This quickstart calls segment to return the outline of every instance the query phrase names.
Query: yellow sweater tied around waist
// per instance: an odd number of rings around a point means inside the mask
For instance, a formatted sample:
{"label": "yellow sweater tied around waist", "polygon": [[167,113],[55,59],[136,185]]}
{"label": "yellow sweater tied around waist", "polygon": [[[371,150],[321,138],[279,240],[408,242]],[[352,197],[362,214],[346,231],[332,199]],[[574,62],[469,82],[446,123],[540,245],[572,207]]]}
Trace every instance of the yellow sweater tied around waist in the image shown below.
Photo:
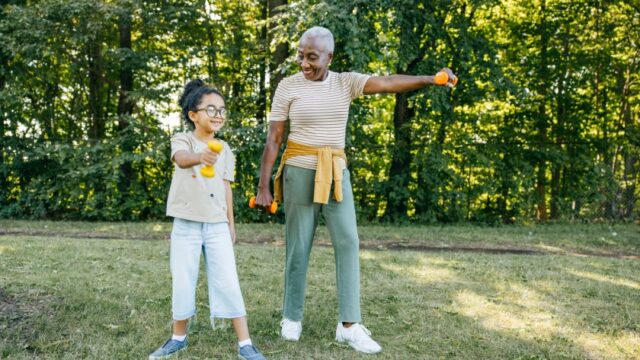
{"label": "yellow sweater tied around waist", "polygon": [[343,198],[342,189],[342,170],[340,166],[339,158],[346,160],[346,156],[343,149],[334,149],[328,146],[320,147],[309,146],[288,141],[287,146],[283,154],[274,182],[275,201],[281,203],[283,198],[282,185],[282,173],[287,159],[296,156],[317,155],[317,164],[315,177],[314,196],[314,203],[328,204],[332,181],[334,184],[334,198],[337,202],[341,202]]}

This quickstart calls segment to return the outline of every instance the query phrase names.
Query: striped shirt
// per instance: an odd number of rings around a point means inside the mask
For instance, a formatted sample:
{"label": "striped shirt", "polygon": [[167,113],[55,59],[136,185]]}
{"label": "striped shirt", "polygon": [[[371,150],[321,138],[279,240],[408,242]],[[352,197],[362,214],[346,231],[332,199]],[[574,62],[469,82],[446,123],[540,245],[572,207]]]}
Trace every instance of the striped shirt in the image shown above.
{"label": "striped shirt", "polygon": [[[283,121],[290,120],[290,126],[289,139],[297,143],[318,147],[329,146],[336,149],[344,149],[345,145],[346,127],[351,101],[357,97],[362,96],[364,87],[369,75],[350,72],[340,73],[329,71],[327,78],[323,81],[312,81],[305,79],[301,71],[284,79],[279,83],[274,96],[268,121]],[[315,170],[317,162],[316,156],[298,156],[287,159],[285,164]]]}

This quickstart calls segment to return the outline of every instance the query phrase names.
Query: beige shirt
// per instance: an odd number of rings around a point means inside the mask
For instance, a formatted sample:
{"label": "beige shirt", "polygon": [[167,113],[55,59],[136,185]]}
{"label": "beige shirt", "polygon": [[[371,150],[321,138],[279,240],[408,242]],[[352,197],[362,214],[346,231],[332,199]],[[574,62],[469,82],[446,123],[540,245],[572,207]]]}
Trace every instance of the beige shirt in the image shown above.
{"label": "beige shirt", "polygon": [[[174,171],[167,202],[167,216],[194,221],[211,223],[228,222],[224,180],[234,181],[235,156],[226,142],[219,140],[224,146],[215,165],[215,176],[211,178],[203,177],[200,173],[201,165],[197,165],[190,168],[183,169],[174,163]],[[196,138],[191,132],[175,134],[171,140],[171,156],[172,162],[177,151],[186,151],[190,153],[198,153],[203,151],[207,145]]]}
{"label": "beige shirt", "polygon": [[[288,138],[292,141],[300,144],[317,147],[328,146],[334,149],[344,149],[345,145],[346,127],[351,101],[357,97],[362,96],[364,87],[369,75],[350,72],[340,73],[329,71],[327,78],[323,81],[312,81],[305,79],[302,71],[284,79],[279,83],[274,96],[268,121],[283,121],[290,120],[290,132]],[[287,159],[286,164],[309,169],[316,169],[317,157],[313,155],[308,156],[297,156]],[[344,168],[344,160],[340,159]]]}

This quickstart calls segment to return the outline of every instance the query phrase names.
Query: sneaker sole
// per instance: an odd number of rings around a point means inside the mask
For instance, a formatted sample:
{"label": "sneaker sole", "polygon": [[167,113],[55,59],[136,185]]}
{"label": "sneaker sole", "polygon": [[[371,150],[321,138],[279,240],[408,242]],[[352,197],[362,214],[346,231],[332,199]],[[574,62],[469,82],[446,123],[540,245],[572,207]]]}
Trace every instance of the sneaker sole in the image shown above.
{"label": "sneaker sole", "polygon": [[382,349],[375,351],[367,351],[361,350],[353,346],[349,341],[342,339],[340,339],[336,337],[336,342],[347,345],[354,350],[361,353],[368,354],[374,354],[378,353],[382,351]]}
{"label": "sneaker sole", "polygon": [[299,338],[292,338],[281,336],[282,339],[286,341],[296,342],[299,341]]}
{"label": "sneaker sole", "polygon": [[182,351],[187,349],[189,347],[187,346],[184,347],[171,354],[164,356],[159,357],[151,356],[151,355],[147,358],[150,360],[154,360],[167,359],[175,356]]}

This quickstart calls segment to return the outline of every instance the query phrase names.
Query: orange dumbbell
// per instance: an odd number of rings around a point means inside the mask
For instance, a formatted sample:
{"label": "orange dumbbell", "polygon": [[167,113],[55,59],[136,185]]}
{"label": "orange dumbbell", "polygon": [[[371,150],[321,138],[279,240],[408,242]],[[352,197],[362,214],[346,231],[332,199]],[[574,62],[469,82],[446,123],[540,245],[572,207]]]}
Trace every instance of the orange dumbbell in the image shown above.
{"label": "orange dumbbell", "polygon": [[456,86],[458,79],[454,74],[453,78],[449,78],[448,74],[444,71],[440,71],[435,75],[434,79],[434,83],[437,85],[445,85],[452,88],[452,87]]}
{"label": "orange dumbbell", "polygon": [[[277,212],[277,208],[278,208],[277,202],[273,201],[270,206],[269,211],[271,214],[275,214]],[[249,203],[249,208],[253,209],[254,208],[255,208],[256,197],[254,196],[250,198]]]}
{"label": "orange dumbbell", "polygon": [[[206,165],[201,168],[200,172],[201,172],[202,176],[211,178],[215,176],[215,170],[213,166],[211,165]],[[213,140],[208,142],[208,148],[212,151],[218,153],[222,151],[223,147],[222,143],[221,143],[217,141]]]}

